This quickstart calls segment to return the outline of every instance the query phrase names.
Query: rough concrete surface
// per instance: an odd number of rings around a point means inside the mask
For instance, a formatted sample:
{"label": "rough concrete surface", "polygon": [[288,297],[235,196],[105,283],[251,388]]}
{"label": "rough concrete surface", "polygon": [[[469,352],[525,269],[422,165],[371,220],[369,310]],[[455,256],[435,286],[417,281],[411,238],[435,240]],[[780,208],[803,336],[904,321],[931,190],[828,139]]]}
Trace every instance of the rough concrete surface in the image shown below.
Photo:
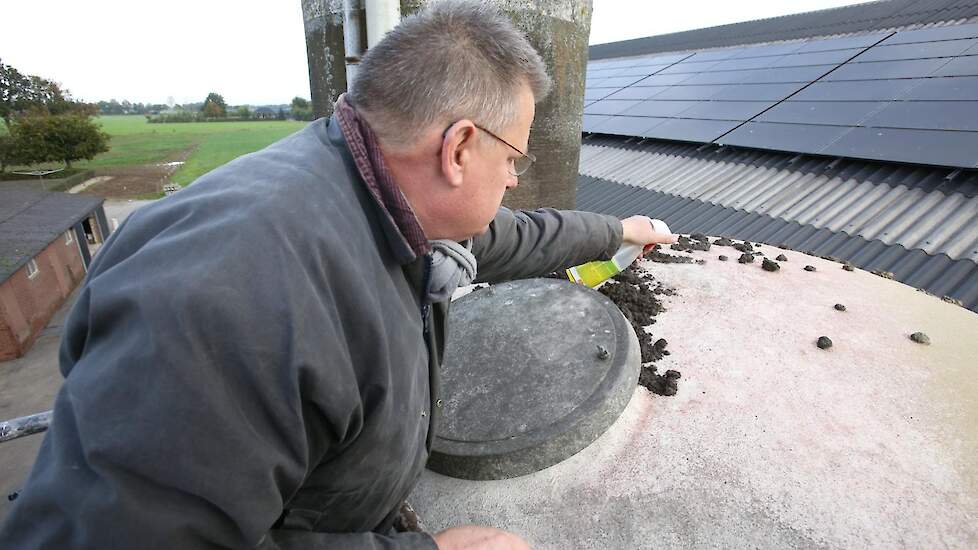
{"label": "rough concrete surface", "polygon": [[[462,481],[426,471],[410,500],[431,530],[467,523],[486,524],[517,532],[536,549],[679,548],[722,547],[737,548],[978,547],[978,314],[861,270],[847,272],[834,262],[766,246],[769,256],[784,253],[789,260],[777,274],[764,271],[758,263],[657,264],[641,262],[660,281],[677,289],[677,296],[662,297],[668,310],[657,317],[656,335],[667,338],[673,353],[659,362],[659,369],[681,369],[684,381],[675,397],[659,397],[639,387],[619,420],[593,444],[565,461],[540,472],[508,480]],[[917,331],[930,335],[931,345],[922,347],[908,337]],[[832,338],[834,347],[820,351],[814,343],[821,334]],[[844,316],[832,307],[841,302],[848,307]],[[802,271],[804,265],[816,266],[816,272]]]}

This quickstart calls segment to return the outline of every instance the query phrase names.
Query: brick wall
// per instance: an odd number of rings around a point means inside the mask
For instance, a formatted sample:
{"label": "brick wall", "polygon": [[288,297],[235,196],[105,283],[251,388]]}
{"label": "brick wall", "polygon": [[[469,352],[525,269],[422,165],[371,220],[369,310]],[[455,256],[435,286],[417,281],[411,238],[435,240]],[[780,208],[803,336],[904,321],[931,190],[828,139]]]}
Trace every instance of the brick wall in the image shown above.
{"label": "brick wall", "polygon": [[63,234],[34,258],[39,270],[34,278],[29,278],[27,264],[16,272],[6,281],[0,285],[0,362],[22,356],[30,348],[37,336],[85,276],[85,270],[77,239],[72,233],[73,242],[67,245]]}

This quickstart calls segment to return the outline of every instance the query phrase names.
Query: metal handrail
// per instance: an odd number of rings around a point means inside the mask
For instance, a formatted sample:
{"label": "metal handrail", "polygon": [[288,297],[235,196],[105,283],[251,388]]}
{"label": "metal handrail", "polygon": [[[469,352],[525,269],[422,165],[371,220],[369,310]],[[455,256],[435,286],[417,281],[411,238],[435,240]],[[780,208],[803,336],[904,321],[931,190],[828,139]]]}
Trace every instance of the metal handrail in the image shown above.
{"label": "metal handrail", "polygon": [[0,422],[0,443],[12,440],[29,435],[46,431],[50,425],[53,414],[53,410],[43,412]]}

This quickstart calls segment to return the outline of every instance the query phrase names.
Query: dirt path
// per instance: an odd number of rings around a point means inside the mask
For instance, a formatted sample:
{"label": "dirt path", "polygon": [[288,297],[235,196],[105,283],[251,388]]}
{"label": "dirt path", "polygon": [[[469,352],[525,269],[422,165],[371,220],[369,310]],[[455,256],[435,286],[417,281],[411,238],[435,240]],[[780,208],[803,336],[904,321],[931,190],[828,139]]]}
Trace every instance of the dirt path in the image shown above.
{"label": "dirt path", "polygon": [[143,199],[158,195],[162,193],[164,185],[170,182],[170,177],[195,150],[197,146],[193,146],[170,155],[159,163],[143,165],[101,168],[96,170],[97,176],[110,178],[94,184],[84,189],[80,193],[118,199]]}

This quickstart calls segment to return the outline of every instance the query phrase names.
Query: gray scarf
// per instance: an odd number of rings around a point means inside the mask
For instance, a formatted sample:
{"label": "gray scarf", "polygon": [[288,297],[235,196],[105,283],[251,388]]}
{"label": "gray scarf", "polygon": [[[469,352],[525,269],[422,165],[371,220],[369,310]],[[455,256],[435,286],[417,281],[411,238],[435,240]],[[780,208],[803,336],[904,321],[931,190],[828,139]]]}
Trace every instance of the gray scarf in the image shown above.
{"label": "gray scarf", "polygon": [[477,271],[477,260],[471,252],[472,240],[470,239],[461,244],[451,240],[435,240],[430,242],[432,249],[432,268],[428,285],[427,298],[430,303],[448,300],[458,287],[470,284],[475,278]]}

